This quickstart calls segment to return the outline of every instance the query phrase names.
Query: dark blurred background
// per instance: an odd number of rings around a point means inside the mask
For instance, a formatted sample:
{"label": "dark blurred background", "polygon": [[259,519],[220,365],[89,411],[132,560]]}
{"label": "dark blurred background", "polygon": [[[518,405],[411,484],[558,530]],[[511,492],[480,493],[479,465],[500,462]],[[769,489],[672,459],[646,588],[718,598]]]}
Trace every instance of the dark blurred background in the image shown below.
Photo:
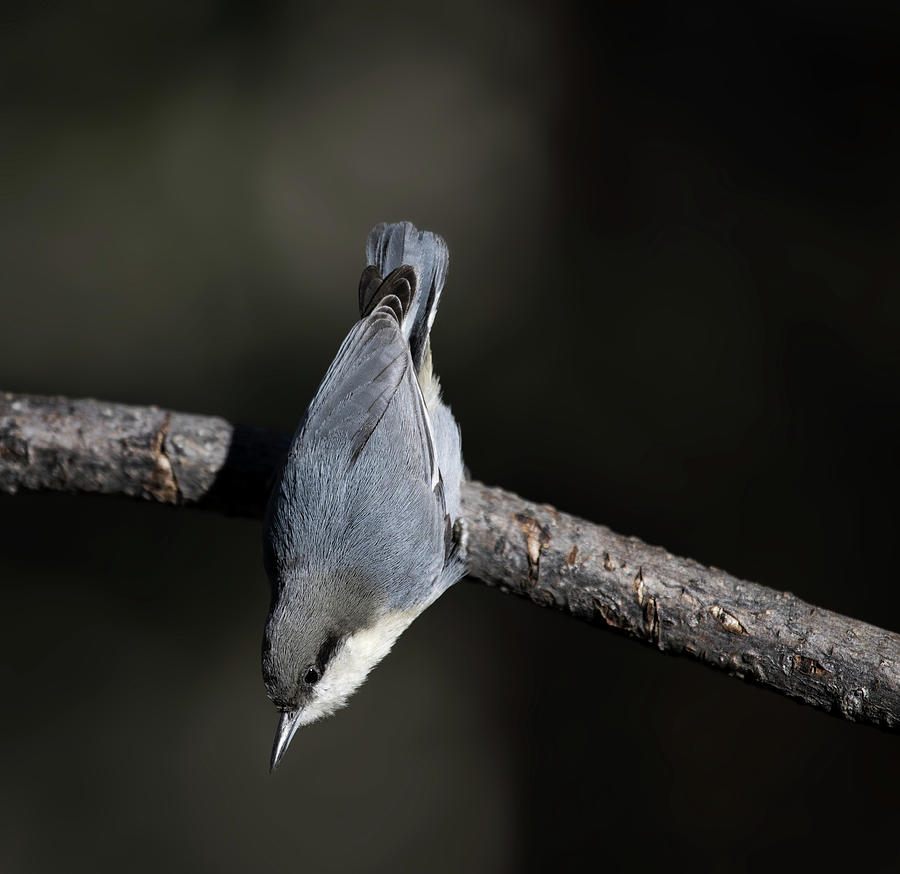
{"label": "dark blurred background", "polygon": [[[467,463],[477,477],[893,631],[900,630],[897,562],[900,408],[898,196],[900,17],[896,3],[499,4],[157,2],[46,3],[6,8],[0,44],[3,203],[0,207],[0,389],[156,404],[291,431],[353,319],[364,238],[374,222],[408,218],[447,237],[453,265],[433,344],[446,395],[462,423]],[[591,870],[896,870],[900,741],[469,582],[459,584],[409,630],[344,712],[299,734],[276,777],[266,773],[276,719],[260,680],[259,647],[268,598],[256,522],[101,498],[39,495],[0,498],[0,769],[0,868],[4,871],[516,871]]]}

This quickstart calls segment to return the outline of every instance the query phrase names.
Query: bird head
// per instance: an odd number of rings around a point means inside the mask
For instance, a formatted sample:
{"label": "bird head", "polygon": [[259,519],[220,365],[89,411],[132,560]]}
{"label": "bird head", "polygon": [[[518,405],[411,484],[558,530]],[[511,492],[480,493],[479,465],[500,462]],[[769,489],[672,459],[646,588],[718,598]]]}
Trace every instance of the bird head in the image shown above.
{"label": "bird head", "polygon": [[344,705],[352,694],[363,682],[371,669],[387,654],[398,637],[421,611],[378,608],[378,600],[367,594],[357,581],[329,582],[304,580],[284,587],[274,601],[267,621],[263,643],[263,675],[268,695],[281,714],[272,754],[271,769],[277,767],[297,729],[332,713]]}

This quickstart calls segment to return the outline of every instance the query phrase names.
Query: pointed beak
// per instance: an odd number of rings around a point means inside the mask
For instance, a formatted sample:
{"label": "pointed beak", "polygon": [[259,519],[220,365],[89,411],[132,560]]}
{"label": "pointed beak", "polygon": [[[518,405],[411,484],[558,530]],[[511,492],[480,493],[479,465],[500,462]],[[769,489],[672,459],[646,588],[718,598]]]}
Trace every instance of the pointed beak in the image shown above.
{"label": "pointed beak", "polygon": [[274,742],[270,765],[270,773],[276,769],[284,755],[292,739],[300,724],[301,709],[282,713]]}

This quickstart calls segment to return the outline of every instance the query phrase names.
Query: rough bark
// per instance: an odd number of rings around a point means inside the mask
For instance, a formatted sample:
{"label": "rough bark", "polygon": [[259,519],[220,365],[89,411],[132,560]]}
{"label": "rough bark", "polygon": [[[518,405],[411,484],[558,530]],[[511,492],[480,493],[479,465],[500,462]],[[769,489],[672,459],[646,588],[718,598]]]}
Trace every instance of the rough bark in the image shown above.
{"label": "rough bark", "polygon": [[55,490],[123,495],[176,505],[193,505],[238,515],[261,516],[270,479],[286,451],[290,437],[251,427],[232,424],[221,418],[173,412],[153,407],[132,406],[82,399],[5,394],[0,397],[0,492]]}
{"label": "rough bark", "polygon": [[[486,583],[596,624],[612,627],[669,653],[683,654],[854,721],[895,729],[900,728],[900,635],[808,604],[795,596],[737,578],[542,505],[533,504],[503,490],[470,481],[463,492],[469,572]],[[288,436],[230,423],[219,418],[87,400],[6,394],[0,397],[0,492],[57,490],[125,495],[180,506],[190,505],[244,515],[261,516],[269,483],[288,445]]]}

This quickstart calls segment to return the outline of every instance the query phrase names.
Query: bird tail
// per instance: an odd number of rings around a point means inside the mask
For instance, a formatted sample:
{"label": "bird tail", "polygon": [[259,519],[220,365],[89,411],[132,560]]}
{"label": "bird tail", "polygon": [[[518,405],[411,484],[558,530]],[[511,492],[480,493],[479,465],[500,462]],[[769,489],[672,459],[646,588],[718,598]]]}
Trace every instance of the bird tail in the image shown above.
{"label": "bird tail", "polygon": [[369,234],[366,249],[368,266],[362,276],[359,293],[361,317],[367,315],[389,294],[397,295],[402,305],[401,327],[410,345],[411,358],[421,383],[432,381],[430,356],[429,337],[446,277],[449,259],[447,246],[440,236],[428,231],[418,231],[410,221],[376,225]]}

